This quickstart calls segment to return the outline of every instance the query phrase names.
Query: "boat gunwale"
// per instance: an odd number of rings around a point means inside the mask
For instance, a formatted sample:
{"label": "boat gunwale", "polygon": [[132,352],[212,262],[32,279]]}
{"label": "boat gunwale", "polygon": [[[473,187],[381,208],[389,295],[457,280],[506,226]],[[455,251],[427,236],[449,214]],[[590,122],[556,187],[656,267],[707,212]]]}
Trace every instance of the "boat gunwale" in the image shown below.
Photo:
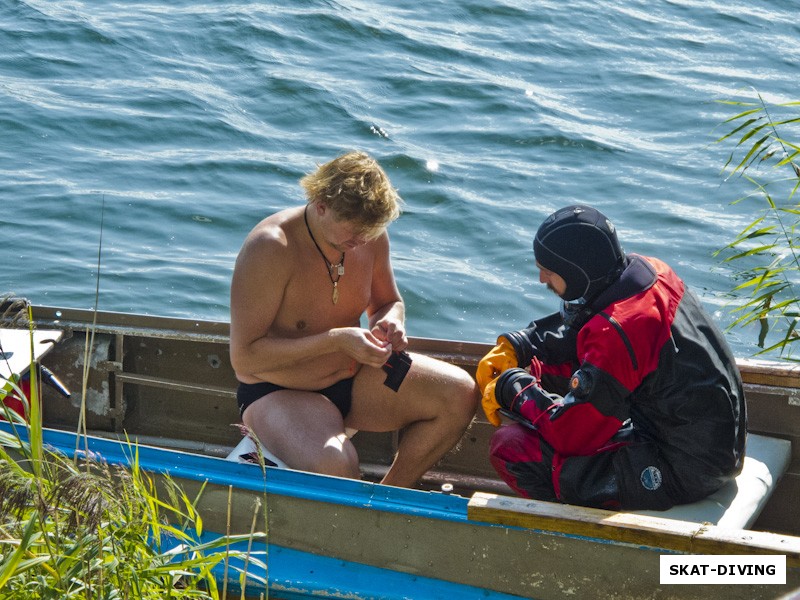
{"label": "boat gunwale", "polygon": [[[58,429],[44,428],[46,446],[70,458],[85,456],[87,451],[92,458],[102,457],[104,462],[125,466],[137,461],[147,472],[168,473],[174,478],[198,481],[225,488],[232,486],[243,490],[340,505],[394,512],[412,516],[454,521],[467,521],[467,498],[459,495],[382,485],[365,481],[266,466],[263,470],[258,464],[236,462],[222,458],[137,443],[134,435],[129,441],[88,435],[79,437],[87,443],[76,446],[75,441],[78,434]],[[13,435],[15,431],[24,442],[28,441],[27,429],[0,420],[0,429]]]}
{"label": "boat gunwale", "polygon": [[[34,320],[42,326],[67,330],[89,330],[94,327],[95,332],[170,339],[183,339],[228,344],[230,330],[229,323],[222,321],[161,316],[138,313],[127,313],[74,308],[62,308],[44,305],[33,305],[32,312]],[[421,353],[466,367],[474,368],[482,357],[494,346],[490,343],[414,336],[409,338],[409,350]],[[735,357],[745,384],[800,389],[800,363],[750,357]],[[800,391],[795,397],[800,406]]]}

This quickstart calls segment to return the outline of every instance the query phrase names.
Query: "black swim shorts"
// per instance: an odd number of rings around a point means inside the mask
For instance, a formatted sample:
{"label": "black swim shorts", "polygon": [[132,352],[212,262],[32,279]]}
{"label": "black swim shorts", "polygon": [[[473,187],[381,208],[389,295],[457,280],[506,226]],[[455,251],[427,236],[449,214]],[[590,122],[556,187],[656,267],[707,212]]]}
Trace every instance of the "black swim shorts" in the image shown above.
{"label": "black swim shorts", "polygon": [[[240,383],[237,390],[237,401],[241,415],[243,415],[245,409],[252,403],[270,393],[281,390],[292,389],[267,382],[261,382],[253,384]],[[353,378],[346,378],[324,389],[318,390],[317,392],[327,397],[339,410],[343,418],[347,416],[350,410],[352,402],[352,394]]]}

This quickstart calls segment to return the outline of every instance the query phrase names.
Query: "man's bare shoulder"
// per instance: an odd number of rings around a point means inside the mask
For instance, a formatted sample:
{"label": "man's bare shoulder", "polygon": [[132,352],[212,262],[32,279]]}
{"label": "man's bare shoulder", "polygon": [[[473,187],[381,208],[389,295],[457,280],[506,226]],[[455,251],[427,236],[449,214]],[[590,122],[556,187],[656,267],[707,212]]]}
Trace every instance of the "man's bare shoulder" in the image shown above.
{"label": "man's bare shoulder", "polygon": [[246,238],[242,250],[244,252],[284,252],[291,246],[293,237],[293,230],[302,211],[295,208],[289,208],[266,217],[253,228]]}
{"label": "man's bare shoulder", "polygon": [[270,281],[275,285],[280,281],[287,281],[296,267],[295,248],[298,228],[297,221],[302,225],[302,210],[290,208],[271,215],[257,224],[246,237],[236,259],[233,282],[234,288],[238,290],[243,282],[261,285],[265,281]]}

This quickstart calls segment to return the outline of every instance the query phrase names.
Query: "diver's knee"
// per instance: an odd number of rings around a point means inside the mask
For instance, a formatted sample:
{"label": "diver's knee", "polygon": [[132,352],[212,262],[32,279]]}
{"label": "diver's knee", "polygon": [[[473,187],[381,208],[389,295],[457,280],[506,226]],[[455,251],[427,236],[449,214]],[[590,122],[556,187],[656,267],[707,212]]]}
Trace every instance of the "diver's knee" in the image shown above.
{"label": "diver's knee", "polygon": [[489,450],[490,459],[501,461],[523,462],[532,461],[539,462],[543,459],[539,436],[535,433],[519,424],[502,425],[493,434],[490,441]]}

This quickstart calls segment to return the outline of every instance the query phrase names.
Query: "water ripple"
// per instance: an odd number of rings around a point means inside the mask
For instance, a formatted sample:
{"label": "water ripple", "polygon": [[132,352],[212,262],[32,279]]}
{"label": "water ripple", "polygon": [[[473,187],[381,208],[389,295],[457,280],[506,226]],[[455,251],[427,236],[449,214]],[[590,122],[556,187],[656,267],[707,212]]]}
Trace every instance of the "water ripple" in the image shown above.
{"label": "water ripple", "polygon": [[[729,111],[715,101],[758,92],[774,103],[796,100],[800,29],[790,5],[778,2],[675,0],[660,3],[626,0],[617,3],[489,0],[443,1],[421,5],[410,0],[306,0],[294,3],[150,1],[99,3],[17,0],[0,4],[0,201],[7,210],[0,221],[4,238],[15,240],[4,261],[6,286],[41,303],[88,306],[93,302],[100,206],[104,200],[106,224],[101,304],[107,309],[226,319],[228,286],[233,261],[246,232],[265,215],[304,200],[296,181],[317,163],[349,148],[364,148],[379,158],[406,201],[404,216],[392,226],[395,266],[414,334],[486,341],[555,307],[555,299],[537,283],[530,240],[539,222],[552,210],[571,202],[592,202],[613,217],[629,250],[659,255],[672,263],[723,321],[732,272],[710,255],[751,218],[749,206],[729,204],[748,190],[742,180],[721,181],[726,149],[713,144]],[[748,353],[747,335],[732,335],[739,353]]]}

